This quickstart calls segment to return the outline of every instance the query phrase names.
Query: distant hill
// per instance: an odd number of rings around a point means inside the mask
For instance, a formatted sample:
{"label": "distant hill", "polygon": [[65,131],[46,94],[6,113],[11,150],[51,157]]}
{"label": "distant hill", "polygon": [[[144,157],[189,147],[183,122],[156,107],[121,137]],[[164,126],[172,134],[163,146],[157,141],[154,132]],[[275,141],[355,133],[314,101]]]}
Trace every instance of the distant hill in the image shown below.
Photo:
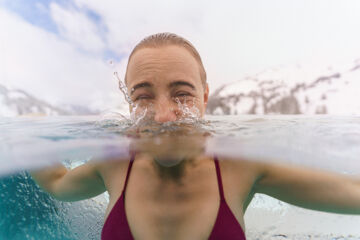
{"label": "distant hill", "polygon": [[[339,66],[326,69],[315,74],[313,71],[307,72],[303,67],[299,66],[273,68],[252,76],[249,76],[230,84],[225,84],[214,91],[210,97],[207,107],[207,114],[218,115],[259,114],[343,114],[350,115],[355,114],[360,115],[360,58],[345,66]],[[99,114],[99,112],[90,109],[85,106],[72,105],[62,106],[54,106],[20,89],[9,89],[0,84],[0,116],[39,115],[86,115]],[[128,105],[124,102],[115,107],[120,111],[127,114],[128,110]]]}
{"label": "distant hill", "polygon": [[22,115],[51,115],[49,116],[58,115],[85,115],[94,114],[96,113],[82,106],[74,106],[72,105],[64,107],[60,107],[54,106],[42,100],[37,98],[22,90],[17,89],[15,90],[11,90],[0,84],[0,116],[12,117]]}
{"label": "distant hill", "polygon": [[347,66],[343,66],[336,68],[331,68],[319,74],[307,74],[301,66],[276,68],[265,71],[256,75],[247,77],[231,84],[226,84],[220,87],[210,96],[207,110],[207,114],[223,115],[250,114],[360,114],[360,58]]}

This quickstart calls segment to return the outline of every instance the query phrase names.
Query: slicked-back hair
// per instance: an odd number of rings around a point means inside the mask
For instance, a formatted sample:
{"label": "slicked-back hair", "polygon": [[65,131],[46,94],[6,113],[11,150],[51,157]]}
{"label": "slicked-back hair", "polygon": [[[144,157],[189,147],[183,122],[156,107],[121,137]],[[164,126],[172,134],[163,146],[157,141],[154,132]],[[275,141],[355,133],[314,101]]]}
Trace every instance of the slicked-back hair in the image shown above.
{"label": "slicked-back hair", "polygon": [[[173,33],[163,32],[165,33],[159,33],[151,35],[145,38],[138,43],[132,51],[129,57],[128,62],[128,66],[131,59],[135,52],[141,49],[146,48],[157,48],[167,46],[171,46],[171,45],[183,47],[190,52],[193,57],[195,58],[199,65],[200,76],[204,90],[206,87],[206,72],[201,59],[200,55],[196,49],[189,41],[182,37]],[[126,77],[128,68],[125,75],[125,83],[127,83],[127,77]]]}

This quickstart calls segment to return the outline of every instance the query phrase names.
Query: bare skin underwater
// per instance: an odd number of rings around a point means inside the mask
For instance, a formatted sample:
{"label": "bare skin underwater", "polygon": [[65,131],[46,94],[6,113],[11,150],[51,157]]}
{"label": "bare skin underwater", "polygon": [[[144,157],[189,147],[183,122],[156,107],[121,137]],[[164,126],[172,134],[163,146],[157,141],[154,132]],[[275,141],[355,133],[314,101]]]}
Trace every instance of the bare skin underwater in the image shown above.
{"label": "bare skin underwater", "polygon": [[[151,141],[146,140],[146,131],[140,131],[137,141],[134,141],[133,148],[136,153],[126,191],[126,202],[125,206],[127,219],[132,235],[135,239],[208,239],[217,217],[220,199],[217,176],[213,156],[204,155],[204,143],[207,137],[200,134],[190,137],[163,136]],[[261,159],[253,160],[241,158],[229,158],[218,156],[225,199],[240,226],[245,230],[244,214],[255,193],[263,193],[288,203],[305,208],[322,211],[349,214],[360,214],[360,178],[302,167],[265,162]],[[125,78],[129,96],[137,107],[129,106],[130,111],[136,116],[145,116],[151,112],[151,119],[159,125],[178,121],[185,114],[179,105],[187,105],[189,109],[196,109],[200,119],[204,116],[209,94],[209,89],[203,74],[202,65],[192,51],[180,44],[169,41],[156,45],[145,45],[136,49],[130,57]],[[110,198],[105,217],[106,219],[122,193],[129,164],[129,159],[114,159],[107,161],[92,160],[80,166],[70,170],[61,165],[46,169],[31,172],[32,176],[43,189],[56,198],[63,201],[75,201],[90,198],[108,191]]]}

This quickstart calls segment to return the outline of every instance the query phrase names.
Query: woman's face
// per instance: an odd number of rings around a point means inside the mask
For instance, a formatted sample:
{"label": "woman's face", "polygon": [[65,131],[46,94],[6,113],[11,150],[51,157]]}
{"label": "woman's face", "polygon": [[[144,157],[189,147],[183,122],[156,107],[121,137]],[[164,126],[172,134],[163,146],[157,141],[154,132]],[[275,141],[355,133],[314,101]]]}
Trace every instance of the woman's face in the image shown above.
{"label": "woman's face", "polygon": [[127,81],[128,93],[134,105],[130,107],[130,112],[136,116],[141,116],[145,115],[150,116],[155,122],[162,123],[175,121],[183,118],[190,117],[200,118],[204,115],[208,98],[208,87],[204,88],[200,76],[200,68],[198,63],[188,50],[182,47],[171,45],[157,48],[143,48],[134,53],[129,63],[127,70]]}

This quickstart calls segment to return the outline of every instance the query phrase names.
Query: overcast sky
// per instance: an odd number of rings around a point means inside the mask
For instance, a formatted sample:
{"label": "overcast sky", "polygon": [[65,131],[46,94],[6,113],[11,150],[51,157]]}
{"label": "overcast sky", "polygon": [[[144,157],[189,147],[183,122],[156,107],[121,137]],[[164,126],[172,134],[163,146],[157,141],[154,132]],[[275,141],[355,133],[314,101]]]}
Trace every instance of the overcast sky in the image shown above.
{"label": "overcast sky", "polygon": [[[268,68],[284,65],[306,64],[316,66],[324,66],[341,62],[350,62],[360,57],[360,0],[307,0],[297,1],[293,0],[209,1],[150,1],[146,0],[130,1],[69,0],[65,1],[39,0],[0,0],[0,84],[10,87],[23,89],[36,96],[55,104],[79,104],[104,109],[122,100],[112,73],[117,70],[123,75],[128,55],[136,43],[146,36],[154,33],[167,31],[179,34],[191,41],[200,52],[206,69],[211,91],[222,84],[235,81]],[[110,59],[116,62],[112,67],[109,63]]]}

